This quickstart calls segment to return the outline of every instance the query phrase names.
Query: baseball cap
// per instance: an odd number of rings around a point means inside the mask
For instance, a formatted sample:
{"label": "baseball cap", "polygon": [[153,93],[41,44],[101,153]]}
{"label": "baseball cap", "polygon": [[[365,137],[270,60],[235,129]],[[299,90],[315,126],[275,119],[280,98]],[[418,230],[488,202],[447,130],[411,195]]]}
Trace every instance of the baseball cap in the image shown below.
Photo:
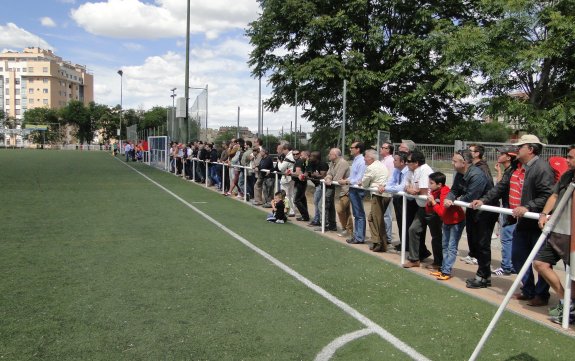
{"label": "baseball cap", "polygon": [[513,144],[515,146],[520,146],[526,144],[534,144],[547,145],[540,141],[538,137],[532,134],[526,134],[522,136],[521,136],[518,142]]}
{"label": "baseball cap", "polygon": [[517,156],[517,147],[513,146],[503,146],[495,149],[500,153],[505,153],[511,156]]}

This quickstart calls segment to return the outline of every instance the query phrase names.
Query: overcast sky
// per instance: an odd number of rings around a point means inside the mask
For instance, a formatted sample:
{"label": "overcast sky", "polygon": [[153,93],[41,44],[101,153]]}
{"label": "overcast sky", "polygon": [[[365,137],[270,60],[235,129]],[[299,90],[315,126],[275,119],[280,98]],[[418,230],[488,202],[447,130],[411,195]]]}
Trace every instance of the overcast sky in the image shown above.
{"label": "overcast sky", "polygon": [[[87,67],[95,79],[95,102],[114,106],[120,103],[120,76],[116,73],[120,69],[124,70],[123,99],[124,108],[149,109],[154,106],[172,106],[171,89],[175,87],[177,96],[184,96],[186,9],[187,0],[109,0],[105,1],[55,0],[13,0],[0,13],[0,51],[12,50],[19,51],[28,46],[37,46],[52,50],[64,59]],[[209,126],[213,128],[221,126],[234,126],[237,121],[237,107],[241,107],[240,124],[257,131],[257,111],[258,81],[251,77],[247,62],[251,46],[244,34],[249,22],[257,18],[260,11],[256,0],[191,0],[190,87],[209,87]],[[283,127],[287,132],[294,117],[294,108],[286,106],[277,113],[265,113],[264,128],[269,127],[270,133],[276,133]],[[303,130],[311,131],[311,126],[302,119],[297,119]],[[262,85],[262,98],[269,97],[270,90],[265,88],[265,78]],[[190,90],[191,105],[200,90]]]}

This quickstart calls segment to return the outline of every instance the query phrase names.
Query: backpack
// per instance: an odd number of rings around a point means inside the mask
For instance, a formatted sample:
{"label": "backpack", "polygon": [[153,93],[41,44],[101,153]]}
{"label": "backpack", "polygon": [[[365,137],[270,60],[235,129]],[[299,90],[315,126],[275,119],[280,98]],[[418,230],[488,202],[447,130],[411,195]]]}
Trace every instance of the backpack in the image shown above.
{"label": "backpack", "polygon": [[549,164],[551,167],[554,173],[555,179],[555,183],[559,180],[562,175],[568,170],[568,164],[567,160],[563,157],[559,156],[553,156],[548,159]]}

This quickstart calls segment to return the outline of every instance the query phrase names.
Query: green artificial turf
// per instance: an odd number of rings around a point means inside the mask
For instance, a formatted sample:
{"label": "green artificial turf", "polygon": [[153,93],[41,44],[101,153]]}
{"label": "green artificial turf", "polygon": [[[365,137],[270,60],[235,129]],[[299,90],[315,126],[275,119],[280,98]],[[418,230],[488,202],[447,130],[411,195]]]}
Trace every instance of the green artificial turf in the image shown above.
{"label": "green artificial turf", "polygon": [[[0,150],[0,216],[2,226],[0,242],[0,359],[15,360],[310,360],[335,338],[366,327],[247,247],[197,213],[108,154],[95,152],[25,151]],[[467,360],[494,313],[493,306],[291,224],[279,225],[267,223],[262,211],[141,164],[128,163],[208,215],[339,298],[432,360]],[[483,360],[569,360],[575,352],[574,339],[507,312],[481,354]],[[402,360],[410,358],[374,334],[351,342],[336,353],[334,360]]]}

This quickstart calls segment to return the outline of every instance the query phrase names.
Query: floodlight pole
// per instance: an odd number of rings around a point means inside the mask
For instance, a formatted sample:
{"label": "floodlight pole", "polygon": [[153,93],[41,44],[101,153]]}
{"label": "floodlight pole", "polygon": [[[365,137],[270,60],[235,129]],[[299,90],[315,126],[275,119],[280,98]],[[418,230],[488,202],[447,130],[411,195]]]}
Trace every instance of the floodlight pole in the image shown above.
{"label": "floodlight pole", "polygon": [[120,90],[121,88],[120,99],[120,120],[118,134],[118,142],[119,142],[118,146],[120,146],[121,138],[122,121],[123,111],[123,71],[119,69],[117,73],[120,75],[121,80],[121,84]]}

